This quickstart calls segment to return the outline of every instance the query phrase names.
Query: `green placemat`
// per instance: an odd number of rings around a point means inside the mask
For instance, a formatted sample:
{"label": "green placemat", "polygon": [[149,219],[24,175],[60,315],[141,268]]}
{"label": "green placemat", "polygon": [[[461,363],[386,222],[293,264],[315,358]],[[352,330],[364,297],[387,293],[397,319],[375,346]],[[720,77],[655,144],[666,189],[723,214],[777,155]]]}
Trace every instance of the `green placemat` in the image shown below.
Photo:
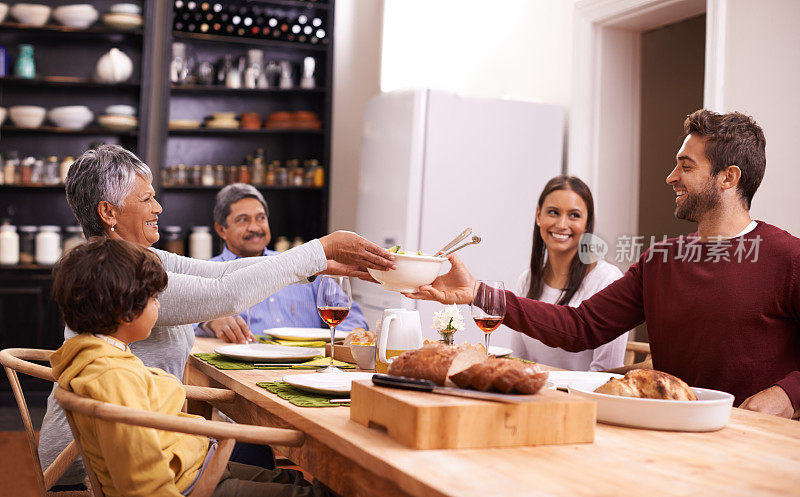
{"label": "green placemat", "polygon": [[[244,361],[239,361],[219,354],[214,352],[209,353],[195,353],[194,356],[221,370],[250,370],[254,369],[265,370],[305,369],[317,369],[322,366],[314,365],[306,366],[301,364],[288,366],[283,365],[271,366],[254,366],[254,362]],[[343,369],[354,369],[355,365],[336,361],[336,366]],[[324,357],[320,356],[311,360],[314,361]]]}
{"label": "green placemat", "polygon": [[302,391],[290,385],[283,381],[274,381],[272,382],[258,382],[257,386],[262,387],[297,406],[302,407],[327,407],[350,406],[350,403],[331,403],[329,400],[342,397],[329,396]]}

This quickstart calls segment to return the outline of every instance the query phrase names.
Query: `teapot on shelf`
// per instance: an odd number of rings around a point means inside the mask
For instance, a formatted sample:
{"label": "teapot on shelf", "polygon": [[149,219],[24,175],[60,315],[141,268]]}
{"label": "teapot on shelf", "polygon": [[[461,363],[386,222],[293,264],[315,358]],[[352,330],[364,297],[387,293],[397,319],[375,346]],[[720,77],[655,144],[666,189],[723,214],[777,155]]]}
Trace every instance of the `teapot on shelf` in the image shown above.
{"label": "teapot on shelf", "polygon": [[112,48],[109,52],[100,57],[97,63],[95,72],[98,81],[106,83],[120,83],[129,79],[133,71],[133,63],[130,57],[117,48]]}

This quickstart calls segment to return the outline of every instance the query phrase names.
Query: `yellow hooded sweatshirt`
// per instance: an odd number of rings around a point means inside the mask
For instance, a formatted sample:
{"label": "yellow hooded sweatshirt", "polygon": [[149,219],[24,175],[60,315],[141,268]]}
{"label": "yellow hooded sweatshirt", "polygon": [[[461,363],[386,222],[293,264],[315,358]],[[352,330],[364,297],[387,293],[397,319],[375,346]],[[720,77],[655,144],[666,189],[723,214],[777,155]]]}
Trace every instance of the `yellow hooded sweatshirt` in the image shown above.
{"label": "yellow hooded sweatshirt", "polygon": [[[209,439],[202,436],[190,435],[103,421],[76,413],[74,417],[84,451],[107,497],[128,496],[178,496],[194,481],[208,451]],[[51,356],[53,373],[60,386],[81,396],[114,404],[165,414],[188,417],[196,417],[181,412],[185,399],[185,391],[177,378],[160,369],[147,367],[127,349],[123,351],[99,338],[85,332],[68,340]]]}

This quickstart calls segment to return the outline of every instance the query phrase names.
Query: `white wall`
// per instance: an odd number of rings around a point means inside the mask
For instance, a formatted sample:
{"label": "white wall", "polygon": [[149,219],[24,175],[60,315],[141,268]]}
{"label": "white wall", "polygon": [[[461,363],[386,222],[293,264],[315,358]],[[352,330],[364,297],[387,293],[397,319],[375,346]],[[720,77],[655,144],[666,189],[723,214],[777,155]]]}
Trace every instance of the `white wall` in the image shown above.
{"label": "white wall", "polygon": [[337,0],[335,4],[334,53],[332,153],[331,196],[329,204],[329,230],[343,229],[354,230],[356,218],[356,203],[361,143],[361,128],[364,105],[368,99],[380,92],[380,68],[383,15],[383,0]]}
{"label": "white wall", "polygon": [[753,201],[751,214],[753,218],[763,220],[787,230],[795,236],[800,236],[800,217],[797,213],[797,186],[800,182],[800,169],[797,157],[797,146],[800,141],[800,96],[798,85],[800,78],[800,3],[796,0],[770,0],[763,2],[753,2],[749,0],[713,0],[709,6],[709,14],[714,9],[720,13],[718,39],[724,42],[723,48],[716,53],[713,63],[707,70],[713,72],[713,88],[706,88],[706,106],[720,112],[739,111],[752,115],[764,130],[766,138],[767,167],[764,180]]}
{"label": "white wall", "polygon": [[385,15],[381,85],[383,91],[412,87],[432,87],[480,97],[506,97],[558,104],[566,109],[569,103],[572,35],[573,0],[442,0],[385,0]]}

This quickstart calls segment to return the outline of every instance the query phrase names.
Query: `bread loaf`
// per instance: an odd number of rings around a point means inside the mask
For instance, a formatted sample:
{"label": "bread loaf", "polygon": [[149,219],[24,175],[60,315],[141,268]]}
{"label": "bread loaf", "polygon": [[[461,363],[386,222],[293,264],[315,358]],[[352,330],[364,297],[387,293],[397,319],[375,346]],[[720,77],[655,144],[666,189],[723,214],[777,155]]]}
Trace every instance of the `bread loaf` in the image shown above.
{"label": "bread loaf", "polygon": [[496,390],[506,393],[535,394],[545,385],[548,375],[547,371],[542,371],[536,364],[526,363],[511,359],[493,358],[471,367],[451,376],[450,379],[458,386],[462,388],[471,387],[481,391]]}
{"label": "bread loaf", "polygon": [[595,392],[604,394],[630,397],[675,400],[697,400],[695,393],[684,381],[672,375],[656,370],[635,369],[630,371],[621,379],[613,378],[596,389]]}
{"label": "bread loaf", "polygon": [[485,350],[482,346],[463,344],[452,346],[437,342],[425,344],[422,348],[408,351],[395,358],[388,368],[388,374],[390,375],[429,380],[441,386],[454,384],[448,378],[475,364],[485,361],[487,357]]}

